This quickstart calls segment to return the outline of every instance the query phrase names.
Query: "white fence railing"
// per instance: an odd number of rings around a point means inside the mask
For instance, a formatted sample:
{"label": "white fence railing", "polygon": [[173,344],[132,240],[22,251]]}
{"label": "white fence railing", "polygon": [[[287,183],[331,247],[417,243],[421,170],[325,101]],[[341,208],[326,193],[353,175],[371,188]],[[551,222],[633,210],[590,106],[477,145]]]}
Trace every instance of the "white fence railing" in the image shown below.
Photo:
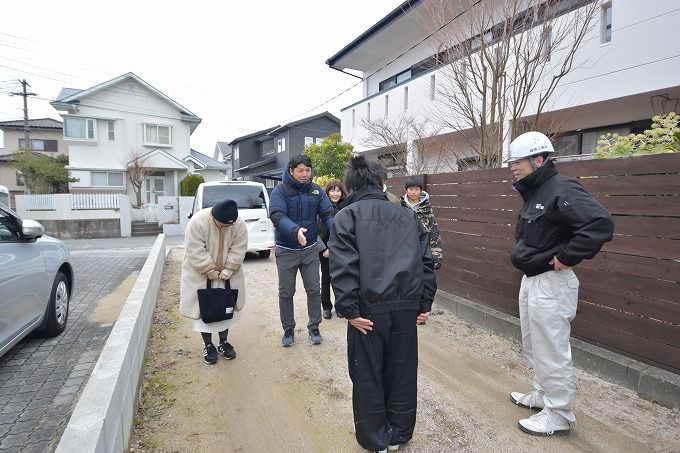
{"label": "white fence railing", "polygon": [[71,209],[75,210],[120,209],[118,194],[104,193],[99,194],[77,193],[75,194],[69,194],[71,203]]}
{"label": "white fence railing", "polygon": [[34,211],[52,211],[56,209],[56,196],[52,194],[39,194],[35,195],[24,195],[24,209]]}

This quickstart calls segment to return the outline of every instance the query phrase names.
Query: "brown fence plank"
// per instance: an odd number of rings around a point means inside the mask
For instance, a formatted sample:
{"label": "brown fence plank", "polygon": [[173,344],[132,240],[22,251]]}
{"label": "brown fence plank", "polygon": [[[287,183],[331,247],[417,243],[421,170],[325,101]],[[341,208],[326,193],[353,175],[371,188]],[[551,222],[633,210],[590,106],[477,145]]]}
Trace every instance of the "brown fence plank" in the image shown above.
{"label": "brown fence plank", "polygon": [[489,291],[486,289],[477,287],[465,282],[459,281],[448,276],[444,276],[438,279],[438,287],[448,292],[494,308],[500,311],[518,317],[518,306],[517,297],[510,297]]}
{"label": "brown fence plank", "polygon": [[680,241],[671,239],[664,239],[651,237],[629,236],[622,236],[615,233],[614,239],[603,246],[602,250],[609,252],[663,259],[680,259]]}
{"label": "brown fence plank", "polygon": [[614,253],[601,252],[596,257],[591,260],[584,260],[577,268],[597,269],[642,277],[668,281],[680,281],[680,262],[671,260],[665,260],[654,258],[619,254]]}
{"label": "brown fence plank", "polygon": [[455,183],[457,184],[428,185],[428,192],[431,196],[436,197],[442,195],[500,195],[515,196],[519,198],[519,194],[511,187],[511,183],[507,182],[482,182],[480,183]]}
{"label": "brown fence plank", "polygon": [[613,214],[638,215],[674,217],[680,217],[680,196],[601,196],[596,198]]}
{"label": "brown fence plank", "polygon": [[440,230],[444,231],[471,234],[510,239],[514,239],[514,234],[515,228],[511,225],[504,225],[476,222],[460,221],[444,219],[440,219],[438,223]]}
{"label": "brown fence plank", "polygon": [[517,196],[502,196],[488,195],[468,196],[446,195],[441,195],[430,200],[434,210],[440,207],[451,207],[475,209],[508,210],[516,211],[522,208],[522,200]]}
{"label": "brown fence plank", "polygon": [[583,301],[579,305],[577,315],[580,319],[586,320],[593,323],[604,324],[621,331],[636,335],[647,339],[673,346],[680,345],[680,326],[666,323],[648,318],[638,316],[628,313]]}
{"label": "brown fence plank", "polygon": [[579,181],[589,192],[595,195],[662,195],[666,194],[671,195],[676,195],[680,194],[680,174],[669,174],[667,175],[647,175],[625,176],[617,176],[590,178],[580,178]]}
{"label": "brown fence plank", "polygon": [[624,311],[651,318],[669,322],[676,324],[680,324],[680,304],[664,301],[652,299],[629,293],[622,293],[618,292],[613,288],[606,288],[592,284],[586,280],[584,281],[579,289],[579,299],[584,301]]}
{"label": "brown fence plank", "polygon": [[453,183],[476,182],[498,182],[505,181],[511,184],[512,180],[512,175],[509,168],[501,168],[497,169],[481,170],[448,173],[432,174],[427,176],[427,182],[428,188],[432,185]]}
{"label": "brown fence plank", "polygon": [[517,219],[518,211],[500,210],[469,209],[445,207],[437,206],[435,215],[437,219],[454,219],[477,222],[484,222],[500,224],[514,224]]}
{"label": "brown fence plank", "polygon": [[680,283],[666,282],[638,276],[621,274],[614,272],[610,272],[594,269],[589,269],[583,276],[584,283],[590,282],[603,288],[608,288],[617,293],[629,293],[653,299],[658,299],[670,302],[676,302],[680,304]]}
{"label": "brown fence plank", "polygon": [[462,243],[471,248],[476,248],[496,250],[505,253],[509,253],[514,243],[515,242],[506,239],[489,237],[482,237],[462,234],[449,232],[442,232],[441,234],[443,243],[446,244]]}
{"label": "brown fence plank", "polygon": [[638,236],[648,236],[672,239],[680,239],[680,218],[666,217],[654,217],[636,216],[614,215],[615,231],[617,234]]}
{"label": "brown fence plank", "polygon": [[677,373],[680,373],[680,348],[650,340],[612,328],[605,324],[593,323],[577,316],[572,323],[572,333],[576,336],[591,340],[606,346],[612,347],[627,353],[635,358],[654,362]]}
{"label": "brown fence plank", "polygon": [[[478,261],[494,264],[505,263],[510,263],[509,255],[509,251],[500,251],[485,249],[478,246],[472,246],[468,243],[462,242],[446,242],[444,245],[444,260],[446,266],[453,265],[459,265],[455,262],[459,257],[472,259]],[[517,271],[518,275],[517,280],[521,278],[521,272]]]}
{"label": "brown fence plank", "polygon": [[585,160],[569,162],[562,162],[556,163],[560,172],[566,175],[575,177],[586,176],[623,175],[680,173],[680,153],[674,153],[670,154],[663,154],[612,159],[601,159]]}

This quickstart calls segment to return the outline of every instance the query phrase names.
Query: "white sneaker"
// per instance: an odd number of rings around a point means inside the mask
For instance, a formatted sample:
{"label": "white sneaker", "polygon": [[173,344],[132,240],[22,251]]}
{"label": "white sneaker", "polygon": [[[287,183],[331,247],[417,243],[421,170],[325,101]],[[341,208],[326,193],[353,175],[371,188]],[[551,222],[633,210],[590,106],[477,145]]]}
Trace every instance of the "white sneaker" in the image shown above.
{"label": "white sneaker", "polygon": [[543,392],[535,390],[528,393],[524,394],[517,392],[511,392],[510,397],[511,401],[517,405],[527,408],[532,409],[544,409]]}
{"label": "white sneaker", "polygon": [[519,420],[518,425],[521,430],[529,434],[539,436],[562,435],[566,435],[570,433],[570,425],[568,421],[558,414],[544,408],[543,410],[525,419]]}
{"label": "white sneaker", "polygon": [[387,449],[389,451],[396,451],[400,449],[401,445],[402,444],[397,444],[393,445],[389,445]]}

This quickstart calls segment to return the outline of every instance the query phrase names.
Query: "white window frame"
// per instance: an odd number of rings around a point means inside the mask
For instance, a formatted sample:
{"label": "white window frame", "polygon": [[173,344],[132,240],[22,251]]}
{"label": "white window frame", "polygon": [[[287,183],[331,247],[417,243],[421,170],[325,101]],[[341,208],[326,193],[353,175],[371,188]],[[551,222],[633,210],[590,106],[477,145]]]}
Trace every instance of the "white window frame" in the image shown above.
{"label": "white window frame", "polygon": [[386,94],[385,96],[384,103],[384,113],[385,117],[387,117],[389,113],[389,95]]}
{"label": "white window frame", "polygon": [[107,123],[108,140],[112,141],[115,140],[115,121],[113,120],[108,120]]}
{"label": "white window frame", "polygon": [[[601,24],[600,41],[601,45],[607,45],[611,43],[613,38],[612,34],[613,28],[613,15],[612,2],[608,2],[601,5],[601,15],[600,20]],[[611,22],[607,25],[607,14],[608,10],[610,13]],[[607,41],[607,26],[609,26],[609,38]]]}
{"label": "white window frame", "polygon": [[0,149],[4,148],[4,131],[2,130],[0,130]]}
{"label": "white window frame", "polygon": [[239,160],[239,145],[237,145],[233,148],[234,160]]}
{"label": "white window frame", "polygon": [[[159,124],[143,123],[143,131],[144,145],[156,146],[165,147],[172,147],[172,126]],[[158,132],[158,128],[168,128],[168,137],[169,143],[152,142],[148,140],[147,135],[147,127],[155,127],[157,132],[157,136],[159,136]]]}
{"label": "white window frame", "polygon": [[371,122],[371,104],[369,101],[367,104],[367,121]]}
{"label": "white window frame", "polygon": [[430,78],[430,100],[434,100],[435,99],[436,85],[436,79],[434,74],[432,74]]}
{"label": "white window frame", "polygon": [[321,145],[324,139],[325,138],[315,138],[315,144],[320,145]]}
{"label": "white window frame", "polygon": [[283,152],[282,141],[283,140],[279,139],[277,141],[277,153],[279,153]]}
{"label": "white window frame", "polygon": [[409,93],[408,86],[404,86],[404,106],[403,104],[404,111],[408,110],[408,97]]}
{"label": "white window frame", "polygon": [[265,187],[271,189],[273,189],[275,186],[276,185],[275,180],[269,179],[265,179]]}
{"label": "white window frame", "polygon": [[356,112],[355,109],[352,109],[352,119],[351,121],[352,127],[355,127]]}
{"label": "white window frame", "polygon": [[[96,141],[97,133],[96,120],[92,118],[68,116],[64,118],[63,133],[63,138],[66,140],[92,141]],[[67,136],[67,130],[66,123],[70,121],[80,120],[85,121],[86,137],[71,137]],[[90,138],[90,131],[92,132],[92,136]]]}
{"label": "white window frame", "polygon": [[313,144],[314,144],[314,138],[309,136],[306,136],[304,139],[304,148],[305,148]]}
{"label": "white window frame", "polygon": [[[95,171],[90,171],[90,186],[93,187],[117,187],[115,188],[125,187],[125,175],[121,172],[96,171]],[[93,183],[92,175],[96,173],[99,174],[107,174],[107,185],[97,185]],[[113,174],[121,175],[122,179],[122,185],[111,185],[111,175]]]}

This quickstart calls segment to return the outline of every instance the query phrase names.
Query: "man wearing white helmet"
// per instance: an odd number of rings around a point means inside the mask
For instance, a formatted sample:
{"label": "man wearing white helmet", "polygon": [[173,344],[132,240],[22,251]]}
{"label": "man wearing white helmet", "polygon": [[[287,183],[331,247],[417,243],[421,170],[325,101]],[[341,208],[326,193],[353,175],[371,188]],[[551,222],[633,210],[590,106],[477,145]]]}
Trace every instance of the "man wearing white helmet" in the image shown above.
{"label": "man wearing white helmet", "polygon": [[516,242],[511,254],[512,264],[524,273],[519,294],[519,307],[523,349],[530,366],[534,371],[533,390],[527,393],[512,392],[510,397],[515,404],[532,409],[542,409],[537,414],[519,421],[519,429],[533,435],[566,435],[575,421],[573,409],[575,389],[570,343],[570,323],[576,314],[579,281],[571,268],[583,260],[594,258],[604,243],[612,239],[614,226],[610,213],[598,202],[574,179],[562,176],[548,156],[554,149],[549,139],[542,133],[528,132],[519,136],[511,143],[507,160],[515,180],[513,186],[525,200],[516,227]]}

